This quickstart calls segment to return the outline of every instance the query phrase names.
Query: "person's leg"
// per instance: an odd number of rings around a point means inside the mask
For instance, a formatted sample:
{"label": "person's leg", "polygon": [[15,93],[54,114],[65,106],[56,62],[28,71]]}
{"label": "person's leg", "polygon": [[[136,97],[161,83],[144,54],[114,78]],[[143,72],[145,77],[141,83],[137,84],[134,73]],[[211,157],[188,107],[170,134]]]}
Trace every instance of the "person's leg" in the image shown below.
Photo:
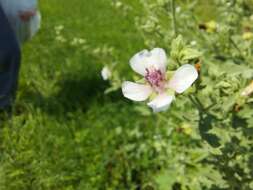
{"label": "person's leg", "polygon": [[1,7],[0,8],[0,110],[8,109],[7,110],[8,112],[12,106],[13,102],[15,99],[15,95],[17,87],[19,71],[20,66],[21,54],[19,45],[16,38],[15,34],[10,25]]}

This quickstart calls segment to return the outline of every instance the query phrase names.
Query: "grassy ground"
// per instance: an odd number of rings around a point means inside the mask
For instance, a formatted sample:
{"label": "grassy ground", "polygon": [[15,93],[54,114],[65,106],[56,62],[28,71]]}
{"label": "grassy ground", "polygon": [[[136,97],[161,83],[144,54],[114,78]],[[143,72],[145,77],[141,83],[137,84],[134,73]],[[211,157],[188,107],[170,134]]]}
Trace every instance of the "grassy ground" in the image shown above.
{"label": "grassy ground", "polygon": [[[1,130],[0,155],[0,189],[15,189],[20,190],[37,189],[92,189],[95,185],[102,184],[106,174],[105,165],[116,149],[115,144],[121,137],[113,131],[120,129],[132,129],[130,123],[136,122],[136,118],[130,119],[130,115],[135,114],[130,105],[117,93],[110,96],[104,96],[103,91],[108,84],[101,79],[100,72],[102,64],[84,51],[80,51],[78,47],[74,48],[69,45],[70,41],[75,37],[86,39],[91,47],[99,47],[105,44],[116,48],[122,64],[127,64],[129,56],[141,48],[142,42],[134,29],[132,18],[126,19],[117,11],[112,9],[109,0],[82,1],[78,0],[67,1],[57,0],[45,0],[40,4],[43,17],[42,29],[36,37],[23,48],[23,60],[20,78],[20,86],[17,99],[16,113],[12,121]],[[64,25],[64,36],[68,39],[66,43],[59,43],[55,40],[56,36],[54,28],[59,25]]]}

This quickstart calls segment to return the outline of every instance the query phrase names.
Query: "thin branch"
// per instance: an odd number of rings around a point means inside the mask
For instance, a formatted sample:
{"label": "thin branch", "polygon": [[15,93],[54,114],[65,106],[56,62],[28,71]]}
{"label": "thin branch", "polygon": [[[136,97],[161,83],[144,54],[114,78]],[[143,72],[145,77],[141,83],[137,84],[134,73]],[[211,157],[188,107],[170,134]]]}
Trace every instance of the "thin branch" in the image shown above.
{"label": "thin branch", "polygon": [[174,36],[177,36],[177,28],[176,19],[175,4],[175,0],[171,0],[171,11],[172,21],[172,25],[174,32]]}

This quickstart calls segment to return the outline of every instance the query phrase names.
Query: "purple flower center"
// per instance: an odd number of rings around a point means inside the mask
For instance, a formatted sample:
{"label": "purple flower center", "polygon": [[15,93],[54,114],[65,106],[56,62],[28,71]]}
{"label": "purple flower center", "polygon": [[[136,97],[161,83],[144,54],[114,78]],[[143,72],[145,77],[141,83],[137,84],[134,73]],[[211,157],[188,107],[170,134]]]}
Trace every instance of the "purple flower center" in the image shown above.
{"label": "purple flower center", "polygon": [[155,90],[159,91],[163,90],[165,82],[165,78],[163,72],[162,74],[161,70],[153,69],[146,69],[146,73],[145,78],[147,81]]}

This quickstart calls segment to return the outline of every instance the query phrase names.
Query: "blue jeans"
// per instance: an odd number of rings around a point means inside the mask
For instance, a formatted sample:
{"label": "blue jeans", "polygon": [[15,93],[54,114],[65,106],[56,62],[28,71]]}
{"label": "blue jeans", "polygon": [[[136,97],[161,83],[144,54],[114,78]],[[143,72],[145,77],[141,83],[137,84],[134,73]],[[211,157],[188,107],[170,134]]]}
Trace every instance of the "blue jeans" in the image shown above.
{"label": "blue jeans", "polygon": [[0,5],[0,109],[3,109],[12,105],[12,104],[15,99],[15,94],[17,89],[19,70],[20,69],[21,55],[20,48],[14,32],[11,27]]}

